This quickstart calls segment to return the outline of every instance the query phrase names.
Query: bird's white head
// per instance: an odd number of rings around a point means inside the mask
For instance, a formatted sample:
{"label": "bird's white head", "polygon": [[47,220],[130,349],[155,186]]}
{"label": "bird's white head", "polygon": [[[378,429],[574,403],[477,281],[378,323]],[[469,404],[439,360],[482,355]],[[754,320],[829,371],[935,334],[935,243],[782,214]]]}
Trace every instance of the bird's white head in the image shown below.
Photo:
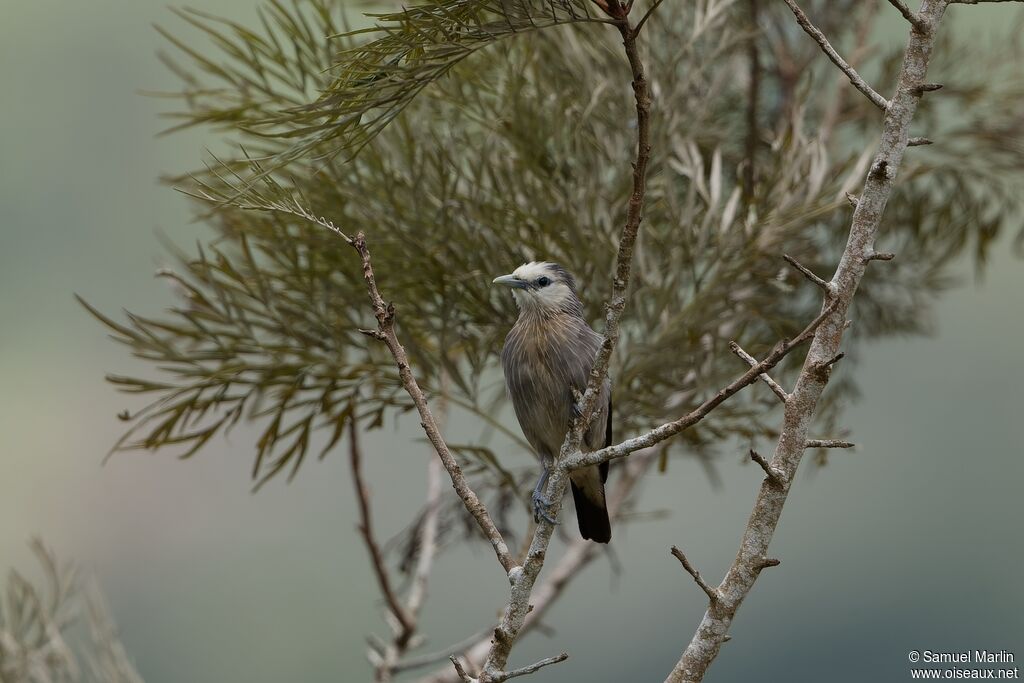
{"label": "bird's white head", "polygon": [[544,315],[563,313],[582,316],[582,305],[577,295],[575,280],[572,274],[560,265],[548,262],[530,262],[520,266],[511,273],[494,279],[493,283],[510,287],[517,305],[523,313],[534,313]]}

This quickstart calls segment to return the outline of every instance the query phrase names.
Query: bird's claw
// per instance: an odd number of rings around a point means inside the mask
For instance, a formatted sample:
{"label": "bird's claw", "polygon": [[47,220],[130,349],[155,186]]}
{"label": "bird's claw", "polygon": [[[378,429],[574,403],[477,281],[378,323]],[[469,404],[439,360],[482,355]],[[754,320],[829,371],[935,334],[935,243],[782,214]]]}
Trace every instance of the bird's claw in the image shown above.
{"label": "bird's claw", "polygon": [[544,494],[539,491],[534,491],[532,497],[532,501],[534,513],[534,520],[539,523],[542,519],[550,524],[554,525],[558,524],[557,520],[552,517],[550,510],[552,503]]}

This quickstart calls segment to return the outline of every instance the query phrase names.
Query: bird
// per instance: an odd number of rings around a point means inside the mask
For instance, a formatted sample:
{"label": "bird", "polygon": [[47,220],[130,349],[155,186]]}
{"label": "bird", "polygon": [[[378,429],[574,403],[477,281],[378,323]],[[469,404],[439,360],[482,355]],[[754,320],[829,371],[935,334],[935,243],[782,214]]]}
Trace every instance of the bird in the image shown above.
{"label": "bird", "polygon": [[[581,415],[578,400],[586,389],[594,359],[604,339],[586,322],[574,275],[557,263],[532,261],[519,266],[512,273],[494,278],[493,284],[510,287],[519,310],[518,318],[506,337],[501,356],[507,390],[523,433],[541,461],[542,473],[532,496],[535,520],[544,519],[553,524],[549,509],[552,503],[544,494],[551,466],[563,443],[572,422]],[[581,536],[599,543],[609,543],[611,535],[605,492],[609,462],[570,472],[570,482]],[[592,423],[583,436],[581,450],[592,451],[611,445],[612,431],[611,380],[606,378],[601,388]]]}

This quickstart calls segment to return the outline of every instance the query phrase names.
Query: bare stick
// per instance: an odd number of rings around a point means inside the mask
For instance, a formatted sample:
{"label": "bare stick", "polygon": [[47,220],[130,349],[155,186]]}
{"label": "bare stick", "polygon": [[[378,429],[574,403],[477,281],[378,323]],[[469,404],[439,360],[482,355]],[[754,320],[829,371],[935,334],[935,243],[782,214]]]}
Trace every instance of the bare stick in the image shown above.
{"label": "bare stick", "polygon": [[369,501],[369,493],[362,475],[362,455],[358,435],[358,426],[354,420],[350,426],[350,465],[359,508],[360,522],[358,527],[371,560],[372,567],[382,594],[391,613],[401,626],[402,632],[410,632],[414,627],[414,621],[400,602],[394,590],[379,546],[373,532],[371,511]]}
{"label": "bare stick", "polygon": [[885,111],[889,105],[888,101],[869,86],[860,75],[836,52],[822,32],[813,25],[794,0],[784,0],[795,16],[801,28],[816,41],[830,60],[846,74],[851,83],[879,108]]}
{"label": "bare stick", "polygon": [[913,13],[902,0],[889,0],[890,4],[899,11],[902,16],[917,30],[923,30],[924,25],[916,14]]}
{"label": "bare stick", "polygon": [[[786,402],[789,396],[787,392],[773,379],[766,373],[762,373],[758,377],[772,390],[782,403]],[[745,361],[752,367],[757,366],[757,360],[740,347],[737,343],[733,341],[729,345],[731,350],[738,356]]]}
{"label": "bare stick", "polygon": [[768,477],[774,484],[781,485],[784,483],[784,474],[779,470],[771,465],[766,459],[753,449],[749,450],[750,458],[760,466]]}
{"label": "bare stick", "polygon": [[710,599],[712,603],[717,602],[720,598],[718,591],[707,583],[686,557],[684,553],[676,546],[672,546],[670,551],[673,556],[677,558],[687,572],[692,576],[694,580]]}
{"label": "bare stick", "polygon": [[513,678],[534,673],[544,667],[564,661],[568,658],[568,654],[564,652],[558,655],[544,659],[528,666],[505,672],[492,680],[497,683]]}
{"label": "bare stick", "polygon": [[821,368],[837,356],[847,324],[846,316],[867,266],[896,174],[907,145],[909,128],[920,99],[917,87],[925,79],[936,32],[948,0],[923,0],[919,16],[922,26],[911,31],[894,96],[886,109],[881,140],[855,209],[847,243],[832,282],[837,286],[831,299],[833,309],[817,330],[786,408],[782,430],[771,462],[786,478],[781,488],[770,481],[763,482],[735,558],[719,587],[721,599],[709,605],[690,643],[668,677],[665,683],[694,683],[702,681],[707,670],[716,657],[739,607],[752,588],[766,561],[768,548],[778,524],[792,481],[806,449],[808,428],[829,378]]}
{"label": "bare stick", "polygon": [[816,439],[808,439],[806,442],[806,448],[828,448],[847,449],[855,447],[854,443],[848,441],[831,439],[826,440]]}
{"label": "bare stick", "polygon": [[503,538],[480,499],[470,487],[458,463],[450,451],[442,436],[425,398],[411,370],[406,352],[397,338],[394,327],[395,315],[395,306],[385,303],[378,290],[372,266],[370,253],[363,233],[359,232],[351,243],[361,257],[364,278],[379,327],[371,332],[372,336],[384,342],[395,360],[403,386],[413,401],[420,416],[423,429],[445,467],[459,496],[489,542],[506,573],[511,573],[518,567]]}
{"label": "bare stick", "polygon": [[795,259],[788,254],[784,254],[783,257],[786,261],[802,274],[811,282],[820,288],[827,292],[830,291],[830,284],[818,276],[812,271],[801,264]]}

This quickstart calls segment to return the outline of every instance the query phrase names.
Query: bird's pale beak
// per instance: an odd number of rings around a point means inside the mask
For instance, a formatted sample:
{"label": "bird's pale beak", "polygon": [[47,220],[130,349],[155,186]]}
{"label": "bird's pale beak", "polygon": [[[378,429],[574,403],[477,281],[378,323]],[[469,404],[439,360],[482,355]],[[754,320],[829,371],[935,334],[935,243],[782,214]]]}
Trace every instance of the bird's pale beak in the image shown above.
{"label": "bird's pale beak", "polygon": [[529,287],[529,283],[526,281],[516,277],[510,274],[497,277],[491,283],[507,286],[513,288],[525,289]]}

